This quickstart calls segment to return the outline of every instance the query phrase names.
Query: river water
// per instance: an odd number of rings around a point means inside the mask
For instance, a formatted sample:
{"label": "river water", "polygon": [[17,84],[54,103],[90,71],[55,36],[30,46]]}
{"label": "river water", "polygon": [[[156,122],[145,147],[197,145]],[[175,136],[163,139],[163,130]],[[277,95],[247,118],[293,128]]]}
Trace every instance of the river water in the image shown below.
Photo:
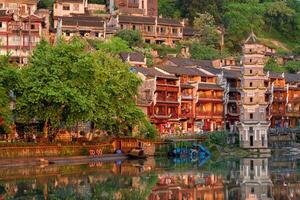
{"label": "river water", "polygon": [[0,200],[5,199],[91,199],[111,200],[115,199],[130,200],[140,200],[144,199],[155,200],[247,200],[253,200],[257,199],[266,200],[272,199],[281,200],[293,200],[300,199],[300,165],[300,158],[288,154],[286,155],[281,153],[278,155],[272,155],[271,157],[221,158],[207,160],[205,163],[197,161],[192,162],[184,159],[150,158],[146,160],[120,160],[106,163],[98,162],[84,164],[54,165],[30,167],[0,168]]}

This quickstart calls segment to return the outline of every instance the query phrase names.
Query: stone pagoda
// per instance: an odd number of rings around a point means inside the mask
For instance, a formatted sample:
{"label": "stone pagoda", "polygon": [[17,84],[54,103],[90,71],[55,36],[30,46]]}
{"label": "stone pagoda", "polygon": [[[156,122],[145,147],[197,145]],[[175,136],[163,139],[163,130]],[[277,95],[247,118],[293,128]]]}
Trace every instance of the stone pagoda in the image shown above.
{"label": "stone pagoda", "polygon": [[268,140],[267,131],[270,125],[267,116],[268,97],[267,93],[268,87],[268,80],[266,75],[264,72],[264,64],[265,46],[259,43],[254,33],[251,33],[244,44],[243,49],[242,66],[241,83],[241,102],[240,107],[241,111],[240,118],[240,122],[238,126],[239,132],[240,147],[246,149],[253,149],[261,151],[268,148]]}

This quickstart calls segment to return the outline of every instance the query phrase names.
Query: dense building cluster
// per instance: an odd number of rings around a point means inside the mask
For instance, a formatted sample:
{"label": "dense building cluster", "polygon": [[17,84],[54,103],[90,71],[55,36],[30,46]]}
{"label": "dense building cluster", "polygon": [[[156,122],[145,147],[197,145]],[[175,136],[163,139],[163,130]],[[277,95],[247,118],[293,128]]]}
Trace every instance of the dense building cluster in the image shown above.
{"label": "dense building cluster", "polygon": [[[142,78],[143,82],[137,100],[137,104],[146,114],[162,135],[180,133],[196,133],[227,129],[233,132],[241,132],[240,140],[244,142],[245,147],[265,145],[266,135],[268,128],[293,128],[299,126],[300,86],[300,77],[296,74],[282,73],[282,74],[264,71],[264,65],[267,59],[275,55],[275,50],[259,43],[254,33],[245,41],[242,59],[231,58],[212,60],[198,60],[190,59],[188,49],[183,48],[181,57],[169,56],[160,59],[157,55],[153,67],[147,67],[147,58],[139,52],[121,53],[120,58],[132,66],[132,71]],[[11,58],[21,64],[26,64],[29,56],[36,44],[43,38],[53,42],[59,37],[63,36],[67,39],[75,35],[87,38],[94,38],[106,39],[123,29],[132,30],[139,30],[145,43],[173,45],[177,42],[196,34],[184,22],[173,19],[158,17],[157,0],[139,0],[135,1],[117,0],[110,0],[109,5],[91,4],[86,0],[58,0],[54,2],[52,16],[48,9],[37,9],[37,0],[5,0],[0,6],[0,23],[1,55],[11,53]],[[52,18],[54,24],[50,23]]]}
{"label": "dense building cluster", "polygon": [[232,61],[231,59],[209,61],[203,60],[195,60],[188,58],[167,57],[154,67],[149,68],[141,66],[130,60],[122,58],[133,66],[132,70],[138,74],[143,80],[143,84],[140,88],[139,95],[137,102],[148,116],[151,122],[155,124],[161,134],[168,134],[195,133],[227,129],[233,132],[237,132],[241,133],[240,140],[244,141],[244,146],[248,148],[252,146],[258,146],[262,147],[267,146],[267,131],[269,127],[274,128],[294,128],[299,126],[300,82],[300,78],[298,74],[268,72],[264,70],[264,65],[270,53],[270,49],[266,47],[259,42],[254,34],[251,34],[249,38],[245,41],[241,63]]}

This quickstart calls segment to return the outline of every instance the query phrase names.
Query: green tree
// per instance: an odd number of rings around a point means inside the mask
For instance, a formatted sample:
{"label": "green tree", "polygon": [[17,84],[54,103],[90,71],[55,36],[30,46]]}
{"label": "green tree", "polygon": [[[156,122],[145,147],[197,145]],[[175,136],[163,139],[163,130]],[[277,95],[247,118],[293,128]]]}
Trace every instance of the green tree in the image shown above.
{"label": "green tree", "polygon": [[288,72],[292,73],[296,73],[300,71],[300,61],[288,61],[285,65],[284,67],[288,70]]}
{"label": "green tree", "polygon": [[9,132],[9,126],[13,123],[12,118],[13,114],[11,109],[9,105],[12,99],[11,100],[11,95],[18,81],[17,78],[17,74],[16,70],[13,66],[9,64],[9,56],[0,56],[0,108],[0,121],[4,120],[3,121],[3,124],[0,124],[4,130],[5,132]]}
{"label": "green tree", "polygon": [[38,3],[38,8],[47,8],[52,9],[54,1],[55,0],[40,0]]}
{"label": "green tree", "polygon": [[109,39],[110,40],[102,41],[97,41],[95,45],[97,50],[101,50],[104,51],[108,53],[117,54],[121,52],[131,52],[131,50],[128,42],[118,37],[113,37]]}
{"label": "green tree", "polygon": [[211,60],[215,59],[220,58],[220,53],[212,47],[204,45],[200,43],[193,43],[191,46],[190,50],[191,56],[194,59],[207,60]]}
{"label": "green tree", "polygon": [[223,20],[225,28],[225,39],[227,47],[235,51],[240,50],[241,45],[244,39],[253,31],[257,33],[261,32],[262,28],[264,25],[264,16],[263,18],[264,10],[264,6],[258,3],[231,3],[225,6],[225,12],[223,16]]}
{"label": "green tree", "polygon": [[129,46],[132,47],[141,45],[143,41],[142,42],[142,38],[140,32],[136,30],[130,30],[124,29],[122,30],[118,32],[117,32],[116,36],[120,38],[125,41],[127,41]]}
{"label": "green tree", "polygon": [[219,43],[220,37],[217,31],[217,27],[213,16],[211,14],[207,13],[202,13],[204,14],[197,14],[197,17],[194,19],[193,26],[198,32],[197,36],[202,42],[203,43],[207,45],[212,45],[216,47],[217,47]]}
{"label": "green tree", "polygon": [[266,19],[265,19],[267,23],[266,24],[269,28],[269,30],[274,27],[279,31],[281,31],[285,33],[289,33],[287,32],[292,29],[289,27],[292,25],[291,23],[295,14],[295,11],[287,6],[287,3],[283,1],[276,1],[278,2],[273,2],[265,3],[266,8],[266,12],[265,13]]}
{"label": "green tree", "polygon": [[179,19],[181,15],[181,12],[177,5],[177,0],[159,0],[158,3],[158,13],[164,17],[168,17],[175,18]]}
{"label": "green tree", "polygon": [[22,82],[18,88],[17,103],[17,108],[18,120],[28,122],[34,119],[40,120],[45,122],[44,131],[46,136],[48,132],[47,127],[56,128],[67,128],[72,127],[78,122],[83,122],[90,121],[99,129],[108,131],[112,134],[131,134],[133,128],[138,127],[142,127],[146,121],[146,117],[141,110],[136,107],[135,100],[137,93],[137,89],[141,81],[135,74],[130,72],[129,67],[118,58],[113,55],[103,51],[87,51],[87,44],[78,38],[74,38],[68,43],[61,39],[56,45],[52,46],[43,40],[34,51],[29,64],[22,72],[21,78]]}
{"label": "green tree", "polygon": [[277,63],[276,59],[274,58],[270,58],[267,62],[264,68],[266,72],[267,71],[277,72],[281,73],[286,71],[286,70],[283,66],[279,66]]}

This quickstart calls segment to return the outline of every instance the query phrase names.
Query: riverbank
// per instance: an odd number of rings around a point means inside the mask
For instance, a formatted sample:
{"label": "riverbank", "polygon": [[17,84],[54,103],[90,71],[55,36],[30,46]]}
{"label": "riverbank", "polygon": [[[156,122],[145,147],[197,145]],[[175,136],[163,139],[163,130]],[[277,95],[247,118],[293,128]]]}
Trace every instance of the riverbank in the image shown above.
{"label": "riverbank", "polygon": [[89,156],[82,156],[54,157],[26,158],[18,158],[4,159],[0,159],[0,168],[12,167],[29,166],[47,166],[53,164],[59,165],[62,164],[84,164],[98,162],[104,162],[115,161],[124,160],[128,158],[125,154],[108,154],[101,156],[97,157]]}

